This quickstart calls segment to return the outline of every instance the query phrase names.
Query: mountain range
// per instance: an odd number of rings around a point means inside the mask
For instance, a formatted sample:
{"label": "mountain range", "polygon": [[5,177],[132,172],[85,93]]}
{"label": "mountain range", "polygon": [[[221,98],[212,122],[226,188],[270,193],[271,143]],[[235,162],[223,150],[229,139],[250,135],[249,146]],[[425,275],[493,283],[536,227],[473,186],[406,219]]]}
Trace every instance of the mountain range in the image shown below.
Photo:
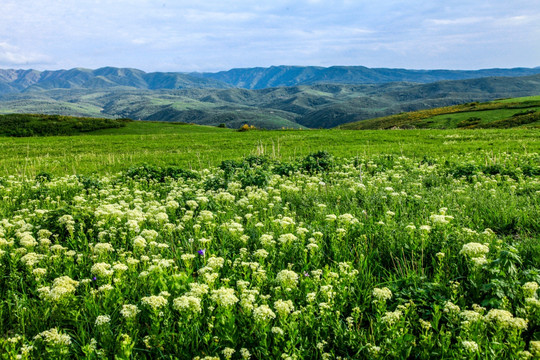
{"label": "mountain range", "polygon": [[306,67],[278,66],[267,68],[235,69],[216,73],[147,73],[142,70],[110,67],[93,70],[79,68],[68,70],[49,71],[21,70],[0,70],[0,113],[37,113],[114,118],[121,117],[144,120],[169,121],[180,121],[208,125],[224,125],[234,128],[246,123],[263,128],[330,128],[345,123],[408,111],[480,101],[540,94],[540,68],[493,69],[473,71],[380,69],[360,67]]}
{"label": "mountain range", "polygon": [[540,74],[540,68],[487,69],[481,70],[419,70],[372,68],[360,66],[339,66],[327,67],[301,66],[273,66],[266,68],[256,68],[234,69],[214,73],[146,72],[137,69],[106,67],[93,70],[81,68],[50,71],[0,69],[0,94],[57,89],[143,89],[147,90],[170,89],[210,88],[219,89],[233,88],[262,89],[274,87],[325,84],[378,84],[396,82],[430,83],[443,80],[457,80],[490,77],[510,77]]}
{"label": "mountain range", "polygon": [[325,84],[378,84],[396,82],[430,83],[445,80],[458,80],[489,77],[510,77],[540,74],[540,67],[530,68],[467,70],[416,70],[381,68],[369,68],[362,66],[339,66],[325,67],[303,66],[272,66],[267,68],[256,67],[258,68],[235,69],[214,73],[192,73],[191,75],[207,79],[213,79],[235,87],[251,89],[262,89],[272,87]]}

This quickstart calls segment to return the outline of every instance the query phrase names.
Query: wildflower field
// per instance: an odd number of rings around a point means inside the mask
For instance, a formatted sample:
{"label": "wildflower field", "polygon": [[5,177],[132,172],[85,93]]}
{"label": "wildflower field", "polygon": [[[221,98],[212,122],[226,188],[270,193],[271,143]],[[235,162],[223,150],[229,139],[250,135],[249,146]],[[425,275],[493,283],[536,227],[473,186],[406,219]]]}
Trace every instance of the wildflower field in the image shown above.
{"label": "wildflower field", "polygon": [[[166,165],[133,165],[117,171],[73,175],[45,172],[24,176],[6,174],[0,178],[0,359],[11,359],[369,359],[529,359],[540,358],[540,153],[520,145],[505,144],[520,151],[487,151],[476,143],[466,145],[478,151],[444,151],[443,141],[456,140],[445,133],[430,133],[429,144],[435,151],[412,157],[398,147],[393,151],[352,154],[320,151],[285,159],[262,155],[245,156],[198,169]],[[504,140],[505,133],[479,132],[480,136],[495,134]]]}

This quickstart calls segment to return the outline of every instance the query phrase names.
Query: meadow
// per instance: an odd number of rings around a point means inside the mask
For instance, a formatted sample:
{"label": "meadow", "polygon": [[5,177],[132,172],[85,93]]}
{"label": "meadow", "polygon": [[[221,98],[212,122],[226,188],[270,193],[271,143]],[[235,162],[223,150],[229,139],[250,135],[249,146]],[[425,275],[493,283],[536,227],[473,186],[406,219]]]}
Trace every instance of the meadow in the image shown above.
{"label": "meadow", "polygon": [[531,359],[540,357],[540,131],[536,129],[485,130],[319,131],[237,131],[200,126],[133,122],[120,129],[108,129],[81,136],[33,138],[0,138],[0,292],[0,358],[5,359],[279,359]]}
{"label": "meadow", "polygon": [[477,130],[447,130],[433,131],[421,130],[399,131],[293,130],[267,131],[262,130],[242,132],[214,127],[168,123],[134,121],[119,129],[104,129],[78,136],[65,136],[20,138],[0,137],[0,176],[12,175],[32,177],[43,171],[54,175],[75,174],[108,174],[146,163],[158,166],[176,166],[198,170],[218,165],[225,160],[237,160],[249,155],[266,155],[278,160],[289,161],[320,150],[327,150],[336,156],[347,157],[387,154],[404,155],[417,159],[430,155],[446,157],[453,154],[466,154],[482,150],[495,154],[501,152],[538,152],[540,148],[540,133],[539,129]]}

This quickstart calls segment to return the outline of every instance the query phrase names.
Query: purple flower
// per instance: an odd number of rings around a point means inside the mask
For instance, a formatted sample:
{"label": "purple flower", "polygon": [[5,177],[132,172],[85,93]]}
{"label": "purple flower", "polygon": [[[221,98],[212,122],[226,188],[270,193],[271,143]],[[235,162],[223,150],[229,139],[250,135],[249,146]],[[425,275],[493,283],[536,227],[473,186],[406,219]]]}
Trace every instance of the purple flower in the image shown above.
{"label": "purple flower", "polygon": [[200,249],[199,251],[198,249],[198,254],[202,256],[206,255],[205,254],[205,249]]}
{"label": "purple flower", "polygon": [[94,276],[92,279],[94,281],[98,280],[96,279],[98,278]]}
{"label": "purple flower", "polygon": [[309,277],[309,273],[306,271],[305,273],[304,271],[304,276],[307,277]]}

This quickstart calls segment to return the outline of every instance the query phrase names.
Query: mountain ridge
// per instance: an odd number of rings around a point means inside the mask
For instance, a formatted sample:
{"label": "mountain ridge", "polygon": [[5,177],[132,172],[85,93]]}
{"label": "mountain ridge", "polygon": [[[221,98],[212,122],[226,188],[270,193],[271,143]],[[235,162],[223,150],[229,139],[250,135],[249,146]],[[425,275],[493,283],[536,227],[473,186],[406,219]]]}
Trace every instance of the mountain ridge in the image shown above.
{"label": "mountain ridge", "polygon": [[0,94],[17,93],[58,89],[89,89],[93,90],[112,89],[132,89],[154,90],[167,89],[171,90],[200,88],[205,89],[226,89],[230,88],[261,89],[306,85],[329,84],[380,84],[398,82],[409,82],[423,84],[446,80],[460,80],[498,76],[511,77],[540,74],[540,67],[532,68],[500,68],[473,70],[447,70],[443,69],[427,70],[394,69],[388,68],[370,68],[363,66],[333,66],[329,67],[280,65],[268,67],[240,68],[211,73],[161,72],[146,72],[142,70],[130,68],[105,67],[96,69],[76,68],[65,70],[49,70],[41,71],[30,69],[0,69]]}
{"label": "mountain ridge", "polygon": [[0,69],[0,94],[15,93],[60,89],[86,89],[95,90],[120,88],[127,89],[146,89],[150,90],[159,89],[206,88],[224,89],[233,87],[219,81],[197,77],[185,73],[161,72],[146,73],[142,70],[127,68],[104,67],[95,70],[80,68],[75,68],[67,70],[47,70],[43,71],[29,70]]}
{"label": "mountain ridge", "polygon": [[349,84],[376,84],[396,82],[404,82],[427,83],[445,80],[460,80],[498,76],[507,76],[511,77],[533,75],[540,73],[540,67],[532,68],[521,67],[508,69],[500,68],[473,70],[448,70],[444,69],[424,70],[417,70],[394,68],[370,68],[363,66],[333,66],[329,67],[307,66],[295,66],[282,65],[270,67],[239,68],[213,73],[191,73],[195,76],[207,77],[224,82],[233,86],[251,89],[259,89],[271,87],[307,85],[326,83]]}

